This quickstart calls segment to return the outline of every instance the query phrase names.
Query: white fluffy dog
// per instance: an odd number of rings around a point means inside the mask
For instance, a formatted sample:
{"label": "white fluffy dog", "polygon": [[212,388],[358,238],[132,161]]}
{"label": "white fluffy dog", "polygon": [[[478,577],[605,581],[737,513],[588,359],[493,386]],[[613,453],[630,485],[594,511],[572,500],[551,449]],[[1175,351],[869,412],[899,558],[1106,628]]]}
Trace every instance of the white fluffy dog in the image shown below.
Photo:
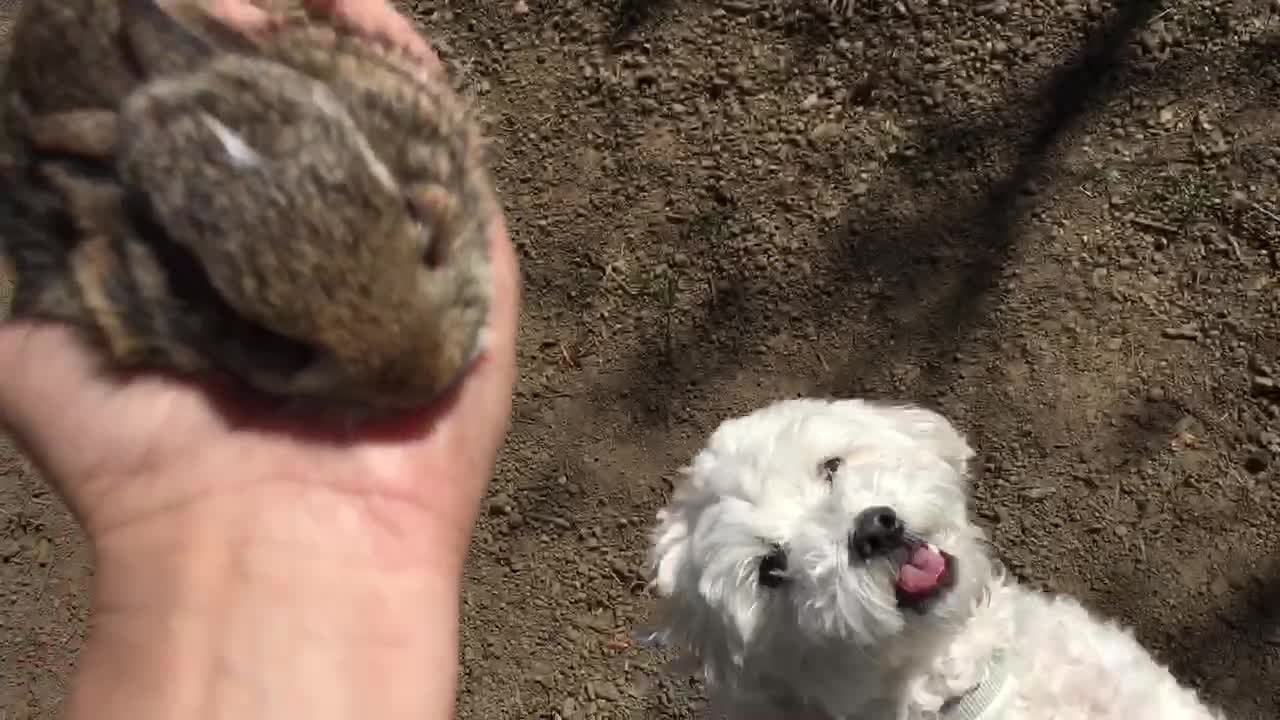
{"label": "white fluffy dog", "polygon": [[1009,582],[987,554],[984,533],[967,516],[968,463],[974,452],[946,418],[925,409],[852,400],[792,399],[723,422],[684,473],[687,477],[658,517],[651,562],[663,614],[653,639],[680,649],[705,676],[714,712],[730,718],[857,720],[1223,720],[1139,646],[1128,630],[1093,616],[1072,598],[1045,595]]}

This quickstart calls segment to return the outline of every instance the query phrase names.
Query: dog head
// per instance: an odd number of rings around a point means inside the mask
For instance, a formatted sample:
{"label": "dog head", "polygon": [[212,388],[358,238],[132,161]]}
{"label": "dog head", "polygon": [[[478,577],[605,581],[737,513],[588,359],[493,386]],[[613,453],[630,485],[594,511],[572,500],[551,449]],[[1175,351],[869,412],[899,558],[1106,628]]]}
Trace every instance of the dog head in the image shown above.
{"label": "dog head", "polygon": [[918,407],[882,405],[858,400],[801,399],[783,401],[722,423],[684,472],[686,477],[658,518],[651,558],[654,585],[663,602],[663,620],[658,636],[699,660],[709,682],[759,682],[762,676],[804,675],[817,681],[824,663],[838,667],[841,683],[856,684],[856,674],[883,677],[886,668],[907,666],[962,624],[991,571],[983,549],[983,535],[967,517],[967,465],[974,453],[959,432],[941,415]]}

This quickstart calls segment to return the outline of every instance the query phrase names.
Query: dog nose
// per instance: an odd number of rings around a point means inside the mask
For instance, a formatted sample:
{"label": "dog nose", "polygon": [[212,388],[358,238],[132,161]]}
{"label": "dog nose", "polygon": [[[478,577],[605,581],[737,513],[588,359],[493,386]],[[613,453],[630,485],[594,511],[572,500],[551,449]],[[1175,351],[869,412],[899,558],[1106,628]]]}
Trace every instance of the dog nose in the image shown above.
{"label": "dog nose", "polygon": [[892,508],[884,506],[876,506],[864,510],[857,515],[854,522],[854,530],[849,539],[849,546],[852,553],[865,560],[885,553],[900,545],[904,534],[905,527]]}

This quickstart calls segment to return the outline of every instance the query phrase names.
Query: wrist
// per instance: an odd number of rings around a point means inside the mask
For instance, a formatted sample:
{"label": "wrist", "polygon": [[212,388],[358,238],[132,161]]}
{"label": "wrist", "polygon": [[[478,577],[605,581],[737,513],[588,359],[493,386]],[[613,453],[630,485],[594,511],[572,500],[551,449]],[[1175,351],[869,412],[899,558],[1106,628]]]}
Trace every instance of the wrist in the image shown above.
{"label": "wrist", "polygon": [[451,717],[455,691],[458,599],[462,556],[417,507],[395,501],[347,495],[328,489],[263,484],[239,494],[190,504],[190,508],[117,528],[108,537],[94,538],[97,561],[94,628],[80,665],[80,676],[69,717],[116,718],[183,717],[192,719],[302,717],[318,719]]}

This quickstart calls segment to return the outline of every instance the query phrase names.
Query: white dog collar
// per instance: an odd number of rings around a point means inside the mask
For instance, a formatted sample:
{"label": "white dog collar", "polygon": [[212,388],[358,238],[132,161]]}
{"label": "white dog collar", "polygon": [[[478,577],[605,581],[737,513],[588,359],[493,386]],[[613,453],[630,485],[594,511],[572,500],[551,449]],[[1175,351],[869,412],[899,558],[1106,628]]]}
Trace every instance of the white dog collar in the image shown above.
{"label": "white dog collar", "polygon": [[973,689],[952,702],[949,707],[945,707],[940,714],[941,720],[1000,720],[1007,700],[1011,694],[1014,683],[1007,670],[1006,659],[1003,652],[997,651],[992,655],[988,668],[987,677]]}

